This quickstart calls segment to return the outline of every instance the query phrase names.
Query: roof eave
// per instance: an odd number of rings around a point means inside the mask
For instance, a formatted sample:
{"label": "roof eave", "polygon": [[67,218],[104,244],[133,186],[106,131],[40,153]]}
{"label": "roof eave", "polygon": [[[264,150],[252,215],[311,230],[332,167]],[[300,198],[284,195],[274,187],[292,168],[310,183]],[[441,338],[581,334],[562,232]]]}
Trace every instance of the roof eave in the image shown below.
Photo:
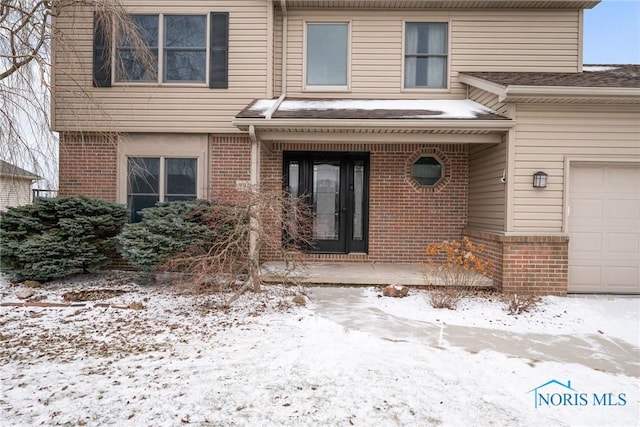
{"label": "roof eave", "polygon": [[237,118],[232,121],[233,125],[246,132],[252,124],[256,129],[297,128],[310,130],[317,129],[400,129],[425,130],[440,129],[463,130],[505,131],[515,126],[515,120],[450,119],[452,120],[442,119],[348,119],[272,119],[268,120],[264,118]]}
{"label": "roof eave", "polygon": [[27,181],[32,181],[34,182],[39,180],[43,178],[36,175],[10,174],[12,173],[0,173],[0,177]]}
{"label": "roof eave", "polygon": [[461,82],[497,95],[500,102],[509,102],[516,99],[520,100],[524,98],[587,98],[591,99],[595,98],[610,99],[640,99],[640,88],[612,87],[592,87],[570,86],[543,86],[521,85],[502,85],[488,80],[473,76],[462,74],[458,75]]}
{"label": "roof eave", "polygon": [[586,98],[619,99],[623,98],[632,99],[640,99],[640,88],[602,87],[583,87],[561,86],[534,86],[514,85],[506,87],[504,98],[499,100],[507,102],[516,98],[528,98],[526,97],[537,98],[541,97],[554,98],[558,97],[567,98]]}
{"label": "roof eave", "polygon": [[[599,4],[601,0],[564,0],[560,1],[554,0],[485,0],[481,1],[473,0],[462,0],[454,2],[446,0],[415,0],[409,1],[387,0],[283,0],[288,8],[329,8],[333,7],[354,8],[401,8],[450,9],[492,9],[497,8],[524,9],[546,9],[550,8],[565,9],[590,9]],[[272,0],[276,5],[280,6],[281,0]]]}

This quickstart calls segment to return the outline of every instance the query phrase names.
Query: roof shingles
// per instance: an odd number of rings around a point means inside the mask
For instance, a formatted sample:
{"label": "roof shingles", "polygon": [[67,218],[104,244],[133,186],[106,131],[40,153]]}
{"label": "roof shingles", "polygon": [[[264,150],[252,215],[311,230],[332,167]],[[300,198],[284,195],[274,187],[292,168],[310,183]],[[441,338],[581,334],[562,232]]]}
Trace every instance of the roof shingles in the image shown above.
{"label": "roof shingles", "polygon": [[585,66],[582,73],[531,72],[460,72],[463,74],[492,82],[504,86],[528,86],[606,88],[640,88],[640,65],[601,65],[597,66]]}

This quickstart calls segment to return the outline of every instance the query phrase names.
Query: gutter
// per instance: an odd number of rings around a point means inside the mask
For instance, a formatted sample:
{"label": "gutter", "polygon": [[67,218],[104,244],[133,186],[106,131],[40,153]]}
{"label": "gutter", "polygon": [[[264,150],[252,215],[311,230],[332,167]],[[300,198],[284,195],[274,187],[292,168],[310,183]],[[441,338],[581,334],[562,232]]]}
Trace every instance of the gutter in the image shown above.
{"label": "gutter", "polygon": [[508,100],[517,97],[569,97],[592,98],[638,98],[640,101],[640,88],[601,87],[585,87],[563,86],[525,86],[516,85],[512,86],[506,86],[504,100]]}
{"label": "gutter", "polygon": [[265,113],[265,120],[271,120],[272,116],[280,106],[286,97],[287,69],[287,55],[288,45],[287,41],[288,35],[288,17],[286,4],[286,0],[280,0],[280,4],[283,16],[282,27],[282,57],[281,62],[281,94],[274,104]]}
{"label": "gutter", "polygon": [[268,129],[289,128],[303,128],[307,130],[316,129],[409,129],[422,130],[435,129],[468,130],[505,131],[515,126],[516,120],[491,120],[439,119],[431,121],[423,119],[418,120],[404,119],[331,119],[277,119],[273,120],[264,118],[236,118],[231,123],[240,129],[245,130],[252,128]]}

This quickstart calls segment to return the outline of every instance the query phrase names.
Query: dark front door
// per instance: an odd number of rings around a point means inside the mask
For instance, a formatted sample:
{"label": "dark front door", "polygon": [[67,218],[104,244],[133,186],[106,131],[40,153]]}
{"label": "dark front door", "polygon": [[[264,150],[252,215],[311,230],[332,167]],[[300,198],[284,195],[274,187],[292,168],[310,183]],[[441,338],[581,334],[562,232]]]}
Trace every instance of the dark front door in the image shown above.
{"label": "dark front door", "polygon": [[294,197],[304,197],[311,208],[313,215],[313,247],[309,249],[314,252],[333,253],[367,252],[369,157],[367,153],[336,153],[300,152],[284,154],[284,183]]}

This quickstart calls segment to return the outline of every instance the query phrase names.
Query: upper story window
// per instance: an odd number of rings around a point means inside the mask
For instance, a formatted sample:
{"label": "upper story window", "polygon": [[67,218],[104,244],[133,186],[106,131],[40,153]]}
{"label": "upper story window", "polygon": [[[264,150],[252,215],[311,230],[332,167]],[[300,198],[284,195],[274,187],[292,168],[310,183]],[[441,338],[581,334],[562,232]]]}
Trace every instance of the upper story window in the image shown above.
{"label": "upper story window", "polygon": [[131,41],[126,38],[121,37],[118,41],[116,52],[119,66],[116,70],[116,82],[155,82],[161,74],[161,82],[183,82],[206,83],[207,69],[207,48],[208,28],[206,15],[132,15],[132,21],[137,26],[141,40],[148,48],[152,55],[152,60],[139,58],[134,49]]}
{"label": "upper story window", "polygon": [[[131,21],[136,26],[141,40],[133,40],[123,36],[119,37],[116,49],[116,56],[119,60],[116,69],[116,81],[155,82],[158,78],[158,62],[159,48],[158,44],[159,36],[159,19],[158,15],[131,15]],[[141,58],[137,53],[135,43],[143,43],[149,50],[152,58]]]}
{"label": "upper story window", "polygon": [[441,23],[407,22],[405,29],[405,39],[404,88],[446,88],[448,79],[447,65],[448,61],[448,23]]}
{"label": "upper story window", "polygon": [[[183,83],[208,84],[210,88],[228,88],[228,52],[229,12],[212,12],[208,14],[194,15],[147,14],[131,15],[131,23],[135,26],[140,37],[126,37],[124,31],[120,31],[120,37],[115,41],[113,50],[109,52],[107,40],[110,33],[105,27],[107,20],[99,19],[98,14],[94,18],[94,36],[93,81],[95,87],[110,87],[112,82],[125,83]],[[145,46],[150,54],[139,54]]]}
{"label": "upper story window", "polygon": [[343,90],[348,88],[349,38],[349,23],[306,23],[306,47],[305,51],[306,59],[305,69],[306,71],[305,89],[335,90],[333,89]]}

